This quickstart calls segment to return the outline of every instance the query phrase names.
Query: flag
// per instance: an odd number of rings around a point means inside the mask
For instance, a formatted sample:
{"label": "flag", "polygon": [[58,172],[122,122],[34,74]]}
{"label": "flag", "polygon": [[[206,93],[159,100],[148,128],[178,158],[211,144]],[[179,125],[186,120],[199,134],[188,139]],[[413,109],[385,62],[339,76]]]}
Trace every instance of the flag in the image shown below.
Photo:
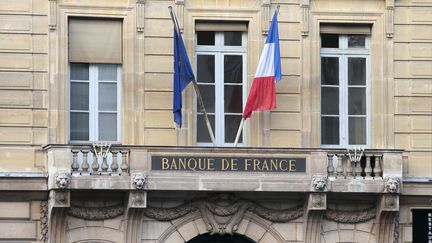
{"label": "flag", "polygon": [[275,12],[264,47],[262,52],[249,95],[247,101],[243,115],[244,120],[245,119],[249,118],[254,110],[271,110],[276,108],[276,99],[275,82],[281,80],[281,71],[280,54],[279,41],[277,17],[277,12]]}
{"label": "flag", "polygon": [[178,25],[177,20],[174,16],[175,21],[174,32],[174,74],[173,97],[173,104],[174,122],[178,124],[181,128],[182,124],[182,92],[187,86],[191,81],[195,79],[193,71],[189,61],[182,37]]}

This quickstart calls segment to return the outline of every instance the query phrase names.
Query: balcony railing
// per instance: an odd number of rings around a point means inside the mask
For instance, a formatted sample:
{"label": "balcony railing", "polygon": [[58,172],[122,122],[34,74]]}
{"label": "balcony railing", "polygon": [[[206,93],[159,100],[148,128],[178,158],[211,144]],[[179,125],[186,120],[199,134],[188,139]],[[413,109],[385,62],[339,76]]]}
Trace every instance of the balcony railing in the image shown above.
{"label": "balcony railing", "polygon": [[327,166],[327,173],[329,178],[344,179],[364,179],[368,180],[377,179],[383,179],[382,163],[383,155],[382,153],[365,153],[355,159],[346,152],[329,152],[327,155],[328,159]]}

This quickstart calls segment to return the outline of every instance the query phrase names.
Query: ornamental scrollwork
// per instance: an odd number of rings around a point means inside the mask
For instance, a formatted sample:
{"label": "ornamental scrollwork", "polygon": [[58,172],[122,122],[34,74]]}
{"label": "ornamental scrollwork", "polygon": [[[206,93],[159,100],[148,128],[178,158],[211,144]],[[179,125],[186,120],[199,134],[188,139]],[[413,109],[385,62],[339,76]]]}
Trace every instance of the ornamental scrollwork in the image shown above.
{"label": "ornamental scrollwork", "polygon": [[41,233],[40,240],[42,242],[47,242],[48,240],[48,202],[46,201],[42,201],[40,205],[40,215],[41,213],[40,226]]}
{"label": "ornamental scrollwork", "polygon": [[122,205],[115,205],[117,206],[99,207],[84,207],[72,206],[68,211],[68,215],[78,218],[89,220],[98,220],[111,219],[121,215],[124,213],[124,206]]}
{"label": "ornamental scrollwork", "polygon": [[211,197],[204,199],[195,200],[173,208],[162,208],[148,207],[144,211],[144,215],[150,218],[162,221],[168,221],[177,219],[191,213],[199,212],[206,226],[207,230],[210,234],[233,234],[237,231],[238,227],[246,212],[250,212],[255,214],[262,218],[275,222],[286,222],[303,216],[304,210],[302,206],[281,210],[267,208],[249,200],[243,199],[238,199],[228,194],[222,194],[215,197]]}
{"label": "ornamental scrollwork", "polygon": [[353,211],[335,210],[329,209],[324,213],[324,217],[329,220],[340,223],[354,224],[368,221],[376,217],[376,209],[374,208],[369,208],[363,210]]}

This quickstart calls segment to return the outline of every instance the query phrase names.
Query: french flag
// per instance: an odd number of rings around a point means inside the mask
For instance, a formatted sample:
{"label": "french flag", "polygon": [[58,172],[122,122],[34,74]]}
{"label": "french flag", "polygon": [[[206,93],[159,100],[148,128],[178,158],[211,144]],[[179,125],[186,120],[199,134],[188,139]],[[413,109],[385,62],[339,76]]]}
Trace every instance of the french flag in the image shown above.
{"label": "french flag", "polygon": [[276,92],[275,83],[281,80],[281,71],[280,54],[279,41],[277,17],[278,11],[276,11],[273,17],[265,44],[262,52],[250,92],[247,101],[243,115],[243,118],[246,119],[250,117],[253,111],[258,110],[272,110],[276,108]]}

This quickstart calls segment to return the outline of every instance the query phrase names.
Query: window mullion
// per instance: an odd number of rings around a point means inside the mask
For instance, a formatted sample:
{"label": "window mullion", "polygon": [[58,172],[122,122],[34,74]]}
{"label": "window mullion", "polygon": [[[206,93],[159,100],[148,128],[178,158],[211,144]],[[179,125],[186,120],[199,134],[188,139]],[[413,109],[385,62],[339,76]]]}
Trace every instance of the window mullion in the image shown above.
{"label": "window mullion", "polygon": [[89,136],[89,140],[92,141],[97,141],[98,139],[98,121],[98,112],[97,108],[98,104],[98,92],[97,71],[97,66],[94,64],[90,64],[89,66],[90,76],[89,74],[90,80],[90,91],[89,108],[90,108],[89,115],[90,125]]}
{"label": "window mullion", "polygon": [[[219,52],[215,54],[215,100],[215,124],[216,142],[219,146],[220,145],[224,143],[224,122],[223,118],[224,114],[224,101],[223,96],[224,98],[223,88],[224,82],[222,72],[223,74],[223,57],[222,53]],[[216,102],[217,98],[218,97],[222,97],[221,102]]]}
{"label": "window mullion", "polygon": [[339,91],[340,97],[339,101],[340,103],[340,127],[341,125],[340,132],[340,145],[344,147],[345,146],[347,145],[348,137],[348,126],[347,111],[348,107],[347,102],[348,104],[348,99],[347,76],[347,57],[345,56],[340,56],[340,87]]}

